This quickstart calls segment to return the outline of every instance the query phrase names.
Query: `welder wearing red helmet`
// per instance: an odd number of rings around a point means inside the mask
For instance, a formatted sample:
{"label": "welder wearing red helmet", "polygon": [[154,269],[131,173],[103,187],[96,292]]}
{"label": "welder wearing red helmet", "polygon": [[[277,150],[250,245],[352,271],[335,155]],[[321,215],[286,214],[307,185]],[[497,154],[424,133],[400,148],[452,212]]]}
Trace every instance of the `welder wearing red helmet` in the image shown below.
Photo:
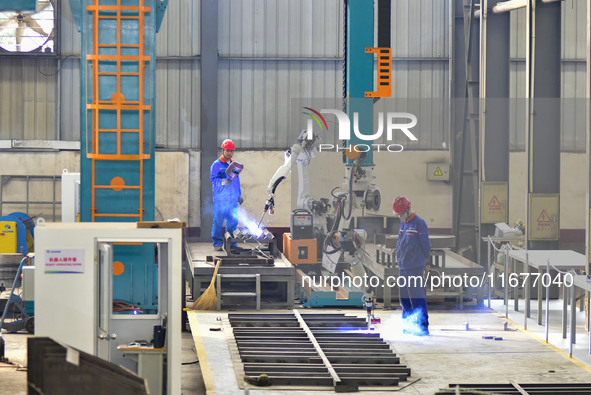
{"label": "welder wearing red helmet", "polygon": [[422,281],[425,271],[428,271],[431,247],[426,222],[411,209],[411,203],[405,196],[398,196],[393,203],[393,213],[401,218],[400,229],[396,249],[397,262],[399,266],[399,277],[406,277],[405,286],[400,286],[400,302],[403,310],[402,315],[405,322],[404,332],[419,335],[429,335],[426,296],[426,284]]}
{"label": "welder wearing red helmet", "polygon": [[238,175],[232,177],[228,175],[226,171],[233,161],[233,156],[235,149],[235,145],[232,140],[226,139],[221,143],[222,156],[213,162],[210,171],[210,179],[212,184],[214,207],[214,212],[212,230],[211,234],[214,248],[216,251],[222,250],[223,240],[222,229],[224,221],[226,221],[226,230],[232,235],[238,224],[238,204],[242,204],[243,200],[241,191],[240,180]]}

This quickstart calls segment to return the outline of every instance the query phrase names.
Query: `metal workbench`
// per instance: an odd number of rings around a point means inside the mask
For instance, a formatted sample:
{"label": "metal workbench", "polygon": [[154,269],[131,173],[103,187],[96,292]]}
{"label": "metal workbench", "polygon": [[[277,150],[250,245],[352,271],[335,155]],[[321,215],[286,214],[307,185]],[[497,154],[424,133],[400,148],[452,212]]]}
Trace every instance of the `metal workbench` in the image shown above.
{"label": "metal workbench", "polygon": [[[221,265],[218,271],[218,275],[251,275],[254,277],[259,273],[261,287],[264,292],[266,286],[270,283],[274,283],[285,284],[284,300],[275,300],[271,301],[263,299],[261,301],[264,306],[276,308],[293,308],[295,269],[287,259],[281,254],[278,258],[275,258],[274,266],[263,267],[251,266],[236,266],[226,267]],[[199,242],[191,238],[187,238],[184,245],[186,255],[183,264],[183,269],[185,280],[189,283],[193,299],[196,299],[201,293],[211,282],[215,267],[213,263],[205,261],[207,256],[225,256],[224,251],[215,251],[210,242]],[[245,245],[242,247],[249,247]]]}
{"label": "metal workbench", "polygon": [[[539,280],[547,271],[547,265],[550,269],[555,268],[564,271],[585,269],[586,265],[586,259],[585,255],[569,250],[513,250],[509,252],[508,257],[516,262],[522,263],[521,273],[530,273],[530,268],[536,269],[539,273]],[[543,311],[542,304],[542,300],[544,296],[543,286],[538,282],[537,293],[538,302],[537,319],[538,325],[542,325],[542,315]],[[525,323],[527,323],[527,318],[530,317],[530,294],[529,292],[530,276],[527,276],[524,286],[525,290]],[[508,290],[509,286],[508,275],[509,277],[508,268],[506,268],[505,276],[505,300],[506,316],[508,316]],[[517,290],[521,281],[517,281],[517,285],[514,296],[515,310],[518,311],[518,294]],[[513,269],[517,274],[517,264]],[[546,288],[545,293],[549,292]]]}
{"label": "metal workbench", "polygon": [[[482,276],[485,269],[481,266],[455,253],[448,248],[438,247],[437,250],[439,259],[434,259],[431,268],[443,275],[452,277],[463,276]],[[398,266],[393,262],[384,259],[382,254],[385,251],[377,246],[368,245],[367,250],[376,250],[376,260],[369,259],[364,262],[364,265],[371,274],[379,277],[382,281],[382,288],[378,290],[378,298],[383,295],[384,305],[385,309],[391,307],[391,300],[394,295],[392,291],[397,292],[397,287],[388,287],[385,283],[385,278],[398,276],[399,272]],[[452,296],[458,298],[458,303],[462,308],[464,288],[460,286],[453,291],[439,290],[428,290],[427,298],[438,298]],[[445,235],[440,241],[447,243],[448,239]],[[479,294],[476,298],[480,299]],[[392,254],[395,252],[392,248]]]}

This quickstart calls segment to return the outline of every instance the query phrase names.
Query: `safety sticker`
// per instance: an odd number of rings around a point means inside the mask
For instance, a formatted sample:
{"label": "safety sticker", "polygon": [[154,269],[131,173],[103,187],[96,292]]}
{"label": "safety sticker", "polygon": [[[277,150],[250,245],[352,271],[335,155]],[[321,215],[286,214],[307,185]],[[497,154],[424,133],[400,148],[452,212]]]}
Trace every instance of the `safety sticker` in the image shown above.
{"label": "safety sticker", "polygon": [[537,224],[538,230],[542,230],[543,229],[551,226],[550,219],[549,215],[545,209],[543,209],[541,213],[538,217],[537,220]]}
{"label": "safety sticker", "polygon": [[502,206],[496,195],[493,195],[493,196],[491,199],[488,204],[489,210],[489,212],[497,212],[501,211]]}

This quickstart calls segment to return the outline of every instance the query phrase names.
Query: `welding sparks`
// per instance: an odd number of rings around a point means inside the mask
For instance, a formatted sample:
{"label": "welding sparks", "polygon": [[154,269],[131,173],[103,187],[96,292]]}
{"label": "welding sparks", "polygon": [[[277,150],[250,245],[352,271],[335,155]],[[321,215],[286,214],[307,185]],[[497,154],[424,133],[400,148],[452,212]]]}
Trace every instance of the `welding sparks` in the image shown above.
{"label": "welding sparks", "polygon": [[240,224],[247,228],[250,234],[256,237],[260,237],[263,233],[263,227],[259,227],[256,220],[250,217],[244,208],[238,206],[238,220]]}

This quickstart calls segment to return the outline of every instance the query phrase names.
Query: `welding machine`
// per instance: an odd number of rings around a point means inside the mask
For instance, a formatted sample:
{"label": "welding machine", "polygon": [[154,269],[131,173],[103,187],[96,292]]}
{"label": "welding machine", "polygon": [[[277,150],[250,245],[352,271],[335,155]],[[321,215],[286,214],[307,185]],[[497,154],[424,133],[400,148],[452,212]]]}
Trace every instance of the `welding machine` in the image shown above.
{"label": "welding machine", "polygon": [[308,239],[314,239],[313,226],[313,219],[312,215],[308,210],[302,209],[296,209],[291,213],[290,218],[290,230],[291,236],[293,240]]}
{"label": "welding machine", "polygon": [[290,220],[290,229],[291,233],[285,233],[283,237],[284,254],[292,264],[317,264],[317,241],[314,237],[313,224],[313,219],[312,215],[308,210],[300,209],[296,209],[291,213]]}

